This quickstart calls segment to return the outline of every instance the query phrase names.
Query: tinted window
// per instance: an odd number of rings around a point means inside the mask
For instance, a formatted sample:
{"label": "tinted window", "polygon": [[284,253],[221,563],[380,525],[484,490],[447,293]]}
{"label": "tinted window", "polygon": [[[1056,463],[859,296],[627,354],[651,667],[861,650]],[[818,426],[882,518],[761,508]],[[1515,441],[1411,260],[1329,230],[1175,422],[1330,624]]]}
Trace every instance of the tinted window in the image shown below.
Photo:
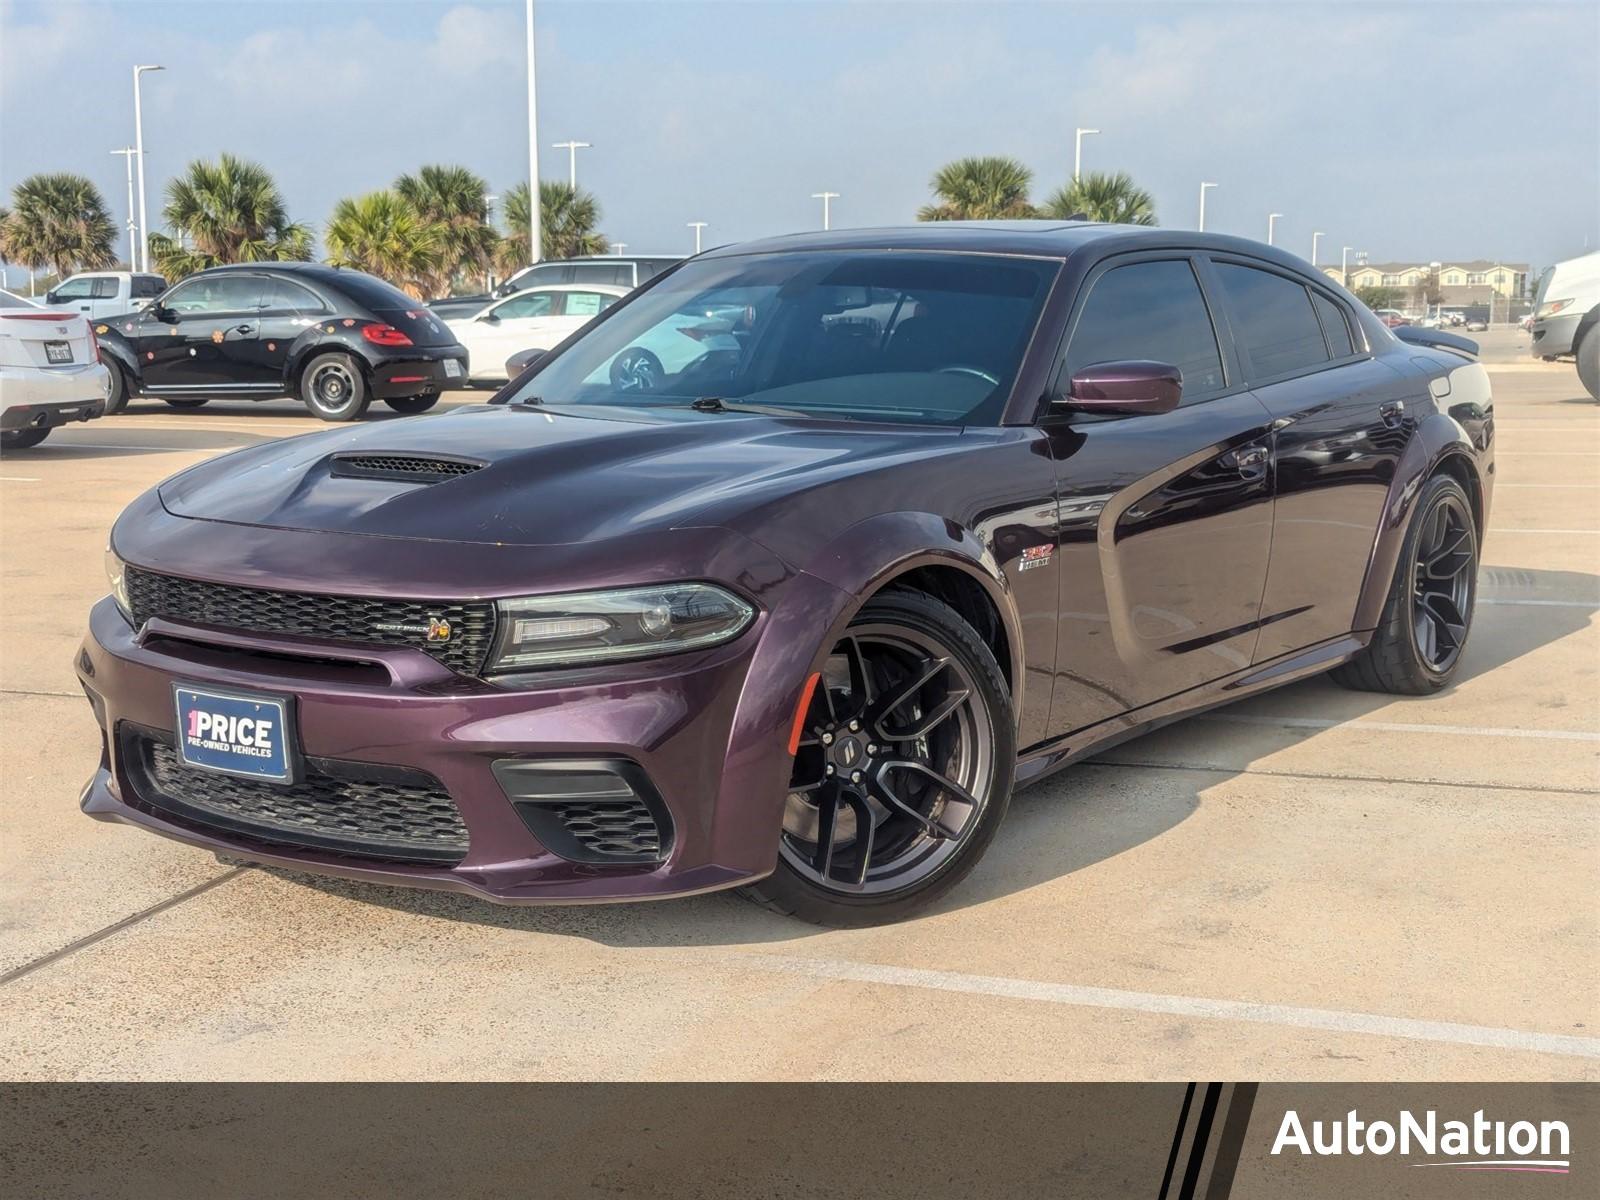
{"label": "tinted window", "polygon": [[186,281],[172,290],[163,301],[164,306],[181,314],[197,314],[217,312],[249,311],[258,309],[262,283],[262,277],[232,273],[211,276],[201,276]]}
{"label": "tinted window", "polygon": [[811,252],[696,260],[665,278],[579,337],[512,398],[560,396],[560,403],[684,407],[705,396],[783,408],[805,416],[948,424],[993,424],[1000,415],[1058,265],[1024,259],[906,252]]}
{"label": "tinted window", "polygon": [[1199,284],[1188,261],[1137,262],[1108,271],[1095,283],[1076,324],[1066,356],[1066,376],[1095,363],[1142,359],[1174,364],[1182,372],[1185,400],[1221,389],[1224,379],[1218,342]]}
{"label": "tinted window", "polygon": [[374,276],[357,271],[341,269],[333,282],[338,290],[357,303],[376,310],[413,310],[420,307],[420,303],[396,287]]}
{"label": "tinted window", "polygon": [[1218,263],[1215,268],[1236,320],[1235,334],[1249,359],[1255,378],[1271,377],[1327,361],[1329,354],[1306,286],[1284,276],[1235,264]]}
{"label": "tinted window", "polygon": [[1347,319],[1341,307],[1323,295],[1314,291],[1312,296],[1332,357],[1342,358],[1354,353],[1354,347]]}
{"label": "tinted window", "polygon": [[632,287],[634,275],[633,265],[627,262],[620,264],[605,264],[585,263],[575,264],[572,269],[572,282],[596,284],[605,284]]}
{"label": "tinted window", "polygon": [[302,313],[318,313],[327,311],[326,307],[318,297],[307,289],[287,280],[268,276],[263,281],[260,303],[263,308],[275,312]]}
{"label": "tinted window", "polygon": [[140,275],[133,278],[131,295],[135,298],[148,298],[160,295],[166,289],[167,283],[162,277],[153,275]]}
{"label": "tinted window", "polygon": [[637,260],[638,282],[642,283],[646,280],[676,264],[681,259],[660,258],[654,259]]}
{"label": "tinted window", "polygon": [[499,304],[492,310],[495,316],[501,319],[542,317],[553,313],[555,292],[537,292],[517,295]]}

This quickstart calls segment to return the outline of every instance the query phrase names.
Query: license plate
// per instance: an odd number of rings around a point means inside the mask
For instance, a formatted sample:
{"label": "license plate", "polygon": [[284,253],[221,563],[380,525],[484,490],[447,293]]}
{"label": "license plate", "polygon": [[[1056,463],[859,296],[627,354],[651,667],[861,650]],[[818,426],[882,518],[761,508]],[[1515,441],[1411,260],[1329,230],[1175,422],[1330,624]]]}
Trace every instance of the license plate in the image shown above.
{"label": "license plate", "polygon": [[44,347],[48,364],[67,364],[73,361],[71,345],[65,341],[46,341]]}
{"label": "license plate", "polygon": [[177,739],[181,759],[188,766],[236,775],[286,782],[292,779],[290,748],[292,735],[287,701],[281,698],[195,689],[180,685],[174,687]]}
{"label": "license plate", "polygon": [[456,360],[445,360],[444,365],[445,374],[447,378],[459,378],[462,373],[461,364]]}

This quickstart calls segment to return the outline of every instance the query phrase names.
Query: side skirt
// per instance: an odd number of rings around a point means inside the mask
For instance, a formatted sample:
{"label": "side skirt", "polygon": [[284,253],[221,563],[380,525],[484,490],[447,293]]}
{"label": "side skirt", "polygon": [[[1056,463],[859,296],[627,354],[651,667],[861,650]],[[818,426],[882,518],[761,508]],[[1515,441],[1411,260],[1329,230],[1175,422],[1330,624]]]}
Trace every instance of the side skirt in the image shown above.
{"label": "side skirt", "polygon": [[1373,636],[1371,630],[1343,635],[1244,670],[1026,749],[1019,755],[1015,777],[1016,787],[1026,786],[1066,766],[1161,727],[1249,696],[1327,671],[1357,654]]}

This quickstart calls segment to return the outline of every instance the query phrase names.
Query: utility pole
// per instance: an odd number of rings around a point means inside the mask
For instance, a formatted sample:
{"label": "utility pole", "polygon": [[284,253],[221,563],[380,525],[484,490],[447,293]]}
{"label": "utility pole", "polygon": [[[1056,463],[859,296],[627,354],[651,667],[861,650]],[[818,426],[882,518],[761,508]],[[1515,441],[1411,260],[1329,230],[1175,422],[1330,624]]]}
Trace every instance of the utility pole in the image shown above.
{"label": "utility pole", "polygon": [[1203,182],[1200,184],[1199,203],[1198,231],[1204,232],[1206,196],[1207,189],[1213,188],[1218,185],[1213,182]]}
{"label": "utility pole", "polygon": [[823,200],[823,230],[827,232],[831,227],[830,203],[833,198],[839,198],[839,193],[826,191],[818,193],[812,193],[811,198]]}
{"label": "utility pole", "polygon": [[1073,181],[1077,182],[1081,173],[1081,159],[1083,138],[1088,135],[1095,135],[1101,133],[1100,129],[1078,128],[1075,131],[1075,147]]}
{"label": "utility pole", "polygon": [[688,222],[687,226],[693,228],[695,232],[695,255],[701,253],[702,247],[702,232],[708,223],[702,221]]}
{"label": "utility pole", "polygon": [[614,241],[611,244],[615,255],[620,256],[626,247],[626,243]]}
{"label": "utility pole", "polygon": [[137,152],[134,147],[125,147],[108,153],[124,156],[126,165],[128,213],[127,219],[129,266],[131,272],[139,269],[136,257],[136,225],[134,207],[134,190],[133,159]]}
{"label": "utility pole", "polygon": [[569,150],[569,184],[572,190],[576,192],[576,150],[580,148],[591,148],[593,144],[574,140],[555,144],[552,148]]}
{"label": "utility pole", "polygon": [[140,77],[143,72],[165,70],[161,65],[136,65],[133,69],[133,78],[135,129],[135,150],[137,160],[139,247],[139,263],[129,265],[132,270],[148,271],[148,227],[146,214],[145,161],[142,132],[142,115]]}
{"label": "utility pole", "polygon": [[1352,247],[1344,246],[1341,252],[1341,284],[1347,288],[1349,284],[1348,267],[1348,256]]}
{"label": "utility pole", "polygon": [[1322,231],[1314,231],[1311,258],[1312,265],[1315,266],[1317,262],[1318,244],[1320,240],[1324,235]]}
{"label": "utility pole", "polygon": [[1275,223],[1277,219],[1281,218],[1283,214],[1274,212],[1268,214],[1267,244],[1270,246],[1274,244],[1274,237]]}
{"label": "utility pole", "polygon": [[525,0],[526,36],[528,137],[529,141],[530,225],[530,265],[536,264],[542,259],[541,214],[541,200],[539,183],[536,96],[534,0]]}

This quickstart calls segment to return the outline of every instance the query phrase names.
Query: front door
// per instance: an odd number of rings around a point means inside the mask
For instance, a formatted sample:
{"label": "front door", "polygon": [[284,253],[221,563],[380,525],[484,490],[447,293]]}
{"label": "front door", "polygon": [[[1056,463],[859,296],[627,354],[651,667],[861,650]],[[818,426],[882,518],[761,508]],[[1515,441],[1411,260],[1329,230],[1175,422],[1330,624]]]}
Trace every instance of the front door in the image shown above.
{"label": "front door", "polygon": [[270,388],[249,362],[259,330],[259,305],[263,281],[261,276],[232,271],[194,277],[177,285],[137,317],[137,337],[145,391],[155,395],[219,395],[260,393]]}
{"label": "front door", "polygon": [[1188,256],[1113,259],[1086,280],[1052,393],[1064,395],[1073,372],[1097,363],[1146,358],[1178,366],[1183,374],[1183,404],[1170,413],[1108,417],[1054,410],[1042,423],[1057,464],[1059,482],[1061,608],[1058,624],[1057,673],[1051,713],[1052,735],[1061,736],[1249,667],[1254,651],[1272,538],[1270,414],[1241,384],[1227,337],[1220,334]]}

